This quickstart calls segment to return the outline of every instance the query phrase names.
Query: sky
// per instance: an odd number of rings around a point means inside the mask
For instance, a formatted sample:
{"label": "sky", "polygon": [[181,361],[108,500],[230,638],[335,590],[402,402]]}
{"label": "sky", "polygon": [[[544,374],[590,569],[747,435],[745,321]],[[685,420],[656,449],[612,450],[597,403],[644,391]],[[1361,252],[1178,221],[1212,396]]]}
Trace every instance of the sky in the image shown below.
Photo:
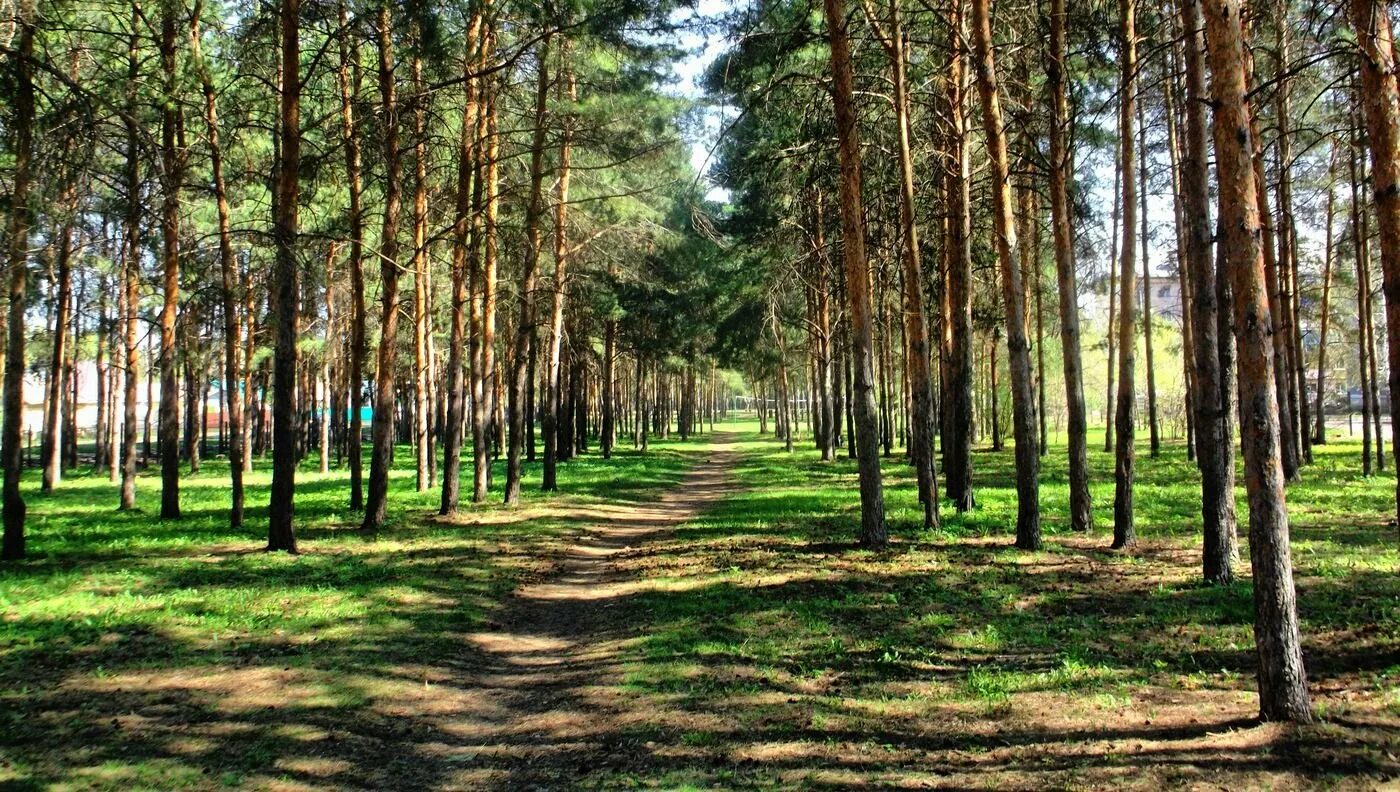
{"label": "sky", "polygon": [[[681,26],[679,44],[685,55],[674,67],[675,83],[669,87],[670,93],[690,99],[704,99],[704,92],[699,83],[706,69],[726,49],[727,41],[716,32],[705,33],[704,23],[714,21],[733,7],[735,0],[699,0],[695,9],[677,10],[672,19]],[[711,164],[711,152],[717,141],[721,126],[722,110],[716,107],[704,107],[701,113],[700,123],[687,131],[691,154],[691,162],[698,174],[706,174]],[[709,185],[706,199],[722,202],[729,200],[728,191]]]}

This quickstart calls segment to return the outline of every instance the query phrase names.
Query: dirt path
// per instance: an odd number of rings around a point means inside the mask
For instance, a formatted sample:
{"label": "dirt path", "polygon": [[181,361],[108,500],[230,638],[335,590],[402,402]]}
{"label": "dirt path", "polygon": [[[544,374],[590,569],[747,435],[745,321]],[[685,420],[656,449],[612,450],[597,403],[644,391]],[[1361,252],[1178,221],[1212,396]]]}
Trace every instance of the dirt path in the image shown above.
{"label": "dirt path", "polygon": [[625,695],[619,664],[621,651],[639,638],[626,598],[652,585],[632,561],[647,554],[646,546],[720,502],[738,488],[731,471],[740,454],[732,448],[732,436],[717,434],[710,453],[684,476],[682,482],[650,505],[605,506],[596,510],[598,522],[585,529],[579,539],[557,555],[552,573],[519,589],[490,617],[487,630],[468,636],[480,654],[474,664],[481,669],[463,687],[477,691],[476,715],[454,728],[465,743],[477,742],[463,755],[460,743],[447,758],[473,768],[453,783],[482,784],[500,788],[557,788],[583,772],[594,772],[613,761],[624,761],[626,734],[644,725],[649,713],[636,711],[636,698]]}

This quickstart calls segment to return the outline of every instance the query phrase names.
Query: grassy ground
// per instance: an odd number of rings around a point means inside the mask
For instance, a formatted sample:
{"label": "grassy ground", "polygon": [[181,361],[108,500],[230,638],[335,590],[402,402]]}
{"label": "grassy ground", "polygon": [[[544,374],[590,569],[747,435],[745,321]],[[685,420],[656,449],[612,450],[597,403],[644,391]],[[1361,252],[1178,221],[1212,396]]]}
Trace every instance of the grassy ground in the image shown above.
{"label": "grassy ground", "polygon": [[[849,541],[857,516],[851,463],[821,464],[809,450],[788,456],[775,443],[747,436],[738,475],[744,489],[719,509],[677,533],[673,545],[656,547],[647,573],[659,582],[637,609],[652,616],[629,666],[628,684],[657,710],[689,714],[648,737],[652,743],[685,745],[689,760],[670,772],[634,767],[602,782],[690,783],[704,758],[722,758],[727,766],[698,777],[728,785],[835,787],[873,783],[900,786],[1205,786],[1234,788],[1350,785],[1367,787],[1400,772],[1400,558],[1391,515],[1394,478],[1358,476],[1358,445],[1340,442],[1317,449],[1317,461],[1289,492],[1302,627],[1319,725],[1295,730],[1254,724],[1252,610],[1245,546],[1242,582],[1225,589],[1198,585],[1199,481],[1180,444],[1165,447],[1161,458],[1139,460],[1137,493],[1139,548],[1130,555],[1106,552],[1111,526],[1102,523],[1090,537],[1068,532],[1064,449],[1052,447],[1040,482],[1048,549],[1032,555],[1011,549],[1015,512],[1011,453],[977,453],[974,467],[980,509],[963,517],[945,511],[942,530],[924,533],[908,468],[891,461],[886,468],[894,547],[880,555],[855,549]],[[1091,451],[1099,520],[1112,502],[1112,457]]]}
{"label": "grassy ground", "polygon": [[[467,636],[491,621],[519,583],[547,578],[598,505],[650,504],[708,451],[704,443],[654,443],[650,457],[582,458],[560,468],[565,496],[531,497],[522,511],[475,507],[454,524],[432,518],[437,493],[414,494],[410,460],[393,480],[396,521],[375,541],[363,539],[343,509],[344,476],[307,474],[298,490],[301,557],[261,554],[262,513],[251,510],[248,531],[233,534],[223,525],[224,473],[217,464],[185,482],[187,519],[169,524],[154,520],[156,480],[142,480],[144,514],[119,514],[106,479],[72,478],[53,496],[30,496],[32,560],[0,569],[0,788],[325,787],[520,786],[606,788],[967,786],[1373,786],[1400,773],[1400,559],[1391,515],[1394,478],[1358,476],[1355,443],[1328,444],[1289,495],[1307,664],[1320,723],[1300,730],[1255,724],[1249,578],[1225,590],[1197,585],[1198,484],[1179,444],[1138,465],[1139,548],[1132,554],[1107,553],[1107,524],[1088,537],[1067,532],[1063,448],[1052,448],[1041,483],[1048,550],[1030,555],[1009,548],[1014,506],[1010,452],[976,454],[979,509],[928,533],[919,530],[909,471],[892,459],[887,467],[894,548],[878,555],[851,546],[857,507],[851,462],[821,463],[804,447],[792,455],[740,424],[732,495],[706,514],[618,556],[597,634],[608,661],[567,693],[589,720],[587,736],[522,768],[485,760],[515,741],[543,742],[550,718],[515,727],[513,716],[468,701],[484,658]],[[1091,451],[1100,521],[1111,502],[1111,457]],[[453,726],[468,719],[503,724],[489,746]],[[267,474],[259,472],[250,503],[262,503]]]}
{"label": "grassy ground", "polygon": [[[76,788],[151,789],[263,782],[299,767],[300,748],[347,720],[359,720],[390,743],[398,725],[377,704],[400,697],[453,664],[470,664],[461,637],[579,526],[570,512],[593,503],[635,502],[674,484],[699,446],[656,442],[648,456],[621,451],[610,463],[590,456],[568,463],[560,477],[569,494],[546,497],[527,485],[524,509],[508,511],[495,503],[465,508],[461,520],[449,524],[436,518],[437,491],[415,493],[411,459],[403,448],[391,484],[391,522],[375,541],[361,536],[355,516],[342,508],[348,495],[346,473],[306,473],[298,479],[297,525],[302,555],[264,554],[269,471],[260,466],[249,482],[247,530],[231,532],[226,523],[227,466],[215,461],[182,481],[183,520],[160,522],[158,470],[139,479],[139,513],[117,512],[117,493],[104,476],[70,476],[52,496],[27,488],[29,561],[0,566],[0,788]],[[527,465],[527,482],[539,482],[537,466]],[[392,755],[372,759],[392,766]]]}

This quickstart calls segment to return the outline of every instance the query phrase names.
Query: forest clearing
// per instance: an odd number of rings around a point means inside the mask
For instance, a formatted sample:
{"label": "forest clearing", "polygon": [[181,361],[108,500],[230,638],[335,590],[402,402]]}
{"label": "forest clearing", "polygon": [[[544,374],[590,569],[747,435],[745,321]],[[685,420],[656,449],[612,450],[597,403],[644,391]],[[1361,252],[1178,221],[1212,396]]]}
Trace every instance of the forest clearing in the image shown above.
{"label": "forest clearing", "polygon": [[324,0],[0,0],[0,789],[71,789],[1354,788],[1400,785],[1400,160],[1400,77],[1391,7],[1380,0]]}

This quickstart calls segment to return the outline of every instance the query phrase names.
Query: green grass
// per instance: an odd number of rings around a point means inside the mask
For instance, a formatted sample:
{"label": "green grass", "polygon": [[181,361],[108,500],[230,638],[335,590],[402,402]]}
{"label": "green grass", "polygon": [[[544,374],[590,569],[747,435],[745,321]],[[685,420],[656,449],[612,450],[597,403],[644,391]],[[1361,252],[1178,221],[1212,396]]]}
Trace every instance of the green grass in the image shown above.
{"label": "green grass", "polygon": [[[437,675],[444,661],[470,663],[461,638],[579,524],[567,509],[597,502],[632,502],[675,485],[700,445],[654,441],[649,455],[620,450],[610,462],[588,455],[561,466],[561,495],[538,493],[538,465],[526,464],[525,506],[519,518],[496,502],[464,506],[460,521],[437,521],[438,491],[415,492],[411,458],[403,448],[391,480],[390,521],[377,538],[365,538],[348,509],[347,473],[338,470],[322,477],[311,462],[298,478],[296,523],[301,555],[264,553],[269,472],[260,464],[249,480],[247,524],[238,532],[227,526],[227,465],[217,459],[181,481],[183,520],[160,521],[158,470],[139,478],[137,512],[118,512],[116,490],[104,476],[72,475],[48,496],[26,477],[28,560],[0,567],[0,785],[159,789],[208,783],[211,774],[232,783],[269,766],[282,728],[311,724],[326,730],[343,718],[369,717],[374,702],[390,694],[395,682],[426,684],[418,665]],[[237,704],[241,684],[251,685],[252,729],[171,757],[169,747],[132,738],[122,719],[158,711],[178,721],[205,722]],[[185,687],[205,678],[224,677],[232,687],[190,692]],[[534,507],[560,506],[539,517]]]}
{"label": "green grass", "polygon": [[[1155,739],[1144,723],[1162,723],[1161,739],[1228,732],[1253,717],[1253,642],[1247,542],[1242,548],[1239,583],[1222,589],[1199,584],[1199,477],[1180,442],[1167,442],[1160,458],[1139,457],[1136,500],[1139,547],[1132,553],[1111,552],[1112,455],[1091,450],[1097,525],[1088,537],[1067,527],[1067,473],[1063,447],[1052,447],[1043,462],[1040,491],[1047,549],[1031,554],[1013,549],[1015,502],[1012,452],[976,452],[974,477],[979,507],[963,516],[944,508],[941,529],[924,532],[910,470],[898,459],[885,460],[886,502],[893,540],[890,551],[875,553],[854,545],[859,508],[854,465],[843,456],[825,464],[805,447],[792,454],[747,427],[738,474],[744,490],[679,533],[671,549],[686,554],[660,591],[642,595],[638,611],[650,615],[629,672],[635,690],[652,694],[655,706],[728,713],[743,743],[779,739],[796,752],[811,751],[785,734],[795,727],[808,743],[859,738],[858,743],[902,746],[888,762],[864,761],[864,780],[917,756],[929,728],[945,728],[945,740],[976,745],[1050,744],[1063,749],[1021,761],[1095,770],[1102,783],[1126,766],[1153,769],[1206,761],[1209,752],[1163,750],[1163,765],[1079,754],[1085,740]],[[1264,783],[1268,773],[1295,769],[1300,753],[1317,766],[1293,781],[1324,783],[1329,773],[1376,778],[1400,774],[1396,680],[1400,664],[1400,559],[1393,525],[1394,478],[1359,476],[1359,446],[1339,439],[1316,449],[1316,461],[1289,491],[1300,613],[1310,679],[1325,725],[1291,736],[1273,761],[1254,756],[1239,766],[1244,787]],[[741,724],[757,689],[779,704],[763,735],[746,732]],[[800,777],[759,766],[749,781],[784,786]],[[987,743],[984,726],[999,722],[1007,737]],[[855,761],[847,749],[826,755],[828,764]],[[1247,515],[1243,487],[1238,492],[1242,535]],[[1371,750],[1346,750],[1348,740],[1382,746]],[[1030,785],[1059,785],[1068,776],[1054,775]],[[810,725],[813,710],[824,712],[820,729]]]}
{"label": "green grass", "polygon": [[[392,480],[391,523],[376,539],[363,537],[345,508],[345,473],[302,473],[298,489],[299,556],[263,553],[267,471],[251,479],[247,529],[231,532],[225,523],[226,469],[217,461],[183,482],[185,520],[155,520],[158,481],[141,478],[141,513],[117,513],[115,489],[103,478],[72,476],[51,496],[27,479],[30,560],[0,567],[0,787],[147,789],[237,786],[696,788],[769,789],[898,785],[1059,787],[1124,785],[1369,786],[1400,774],[1400,558],[1393,517],[1394,475],[1359,476],[1357,444],[1336,439],[1288,493],[1306,659],[1320,724],[1282,732],[1254,725],[1252,609],[1246,548],[1239,582],[1223,589],[1199,585],[1199,479],[1178,441],[1138,465],[1138,549],[1109,553],[1112,458],[1090,443],[1097,525],[1089,536],[1068,531],[1064,449],[1051,447],[1040,483],[1046,550],[1029,554],[1011,548],[1015,508],[1011,451],[975,453],[976,510],[923,531],[909,469],[895,458],[885,465],[892,547],[877,554],[853,544],[859,509],[852,461],[820,462],[806,444],[790,455],[751,423],[737,425],[737,490],[714,508],[623,556],[623,569],[638,580],[601,604],[620,628],[596,639],[617,656],[562,693],[555,706],[585,712],[586,736],[557,736],[538,724],[481,746],[452,727],[460,719],[506,722],[532,713],[474,711],[473,694],[503,670],[470,641],[519,584],[546,578],[589,505],[650,504],[708,452],[706,442],[653,442],[650,455],[584,456],[561,466],[561,495],[537,493],[538,469],[527,469],[524,509],[468,505],[457,522],[436,520],[437,492],[416,493],[406,452]],[[515,753],[525,744],[548,746],[543,759]]]}

